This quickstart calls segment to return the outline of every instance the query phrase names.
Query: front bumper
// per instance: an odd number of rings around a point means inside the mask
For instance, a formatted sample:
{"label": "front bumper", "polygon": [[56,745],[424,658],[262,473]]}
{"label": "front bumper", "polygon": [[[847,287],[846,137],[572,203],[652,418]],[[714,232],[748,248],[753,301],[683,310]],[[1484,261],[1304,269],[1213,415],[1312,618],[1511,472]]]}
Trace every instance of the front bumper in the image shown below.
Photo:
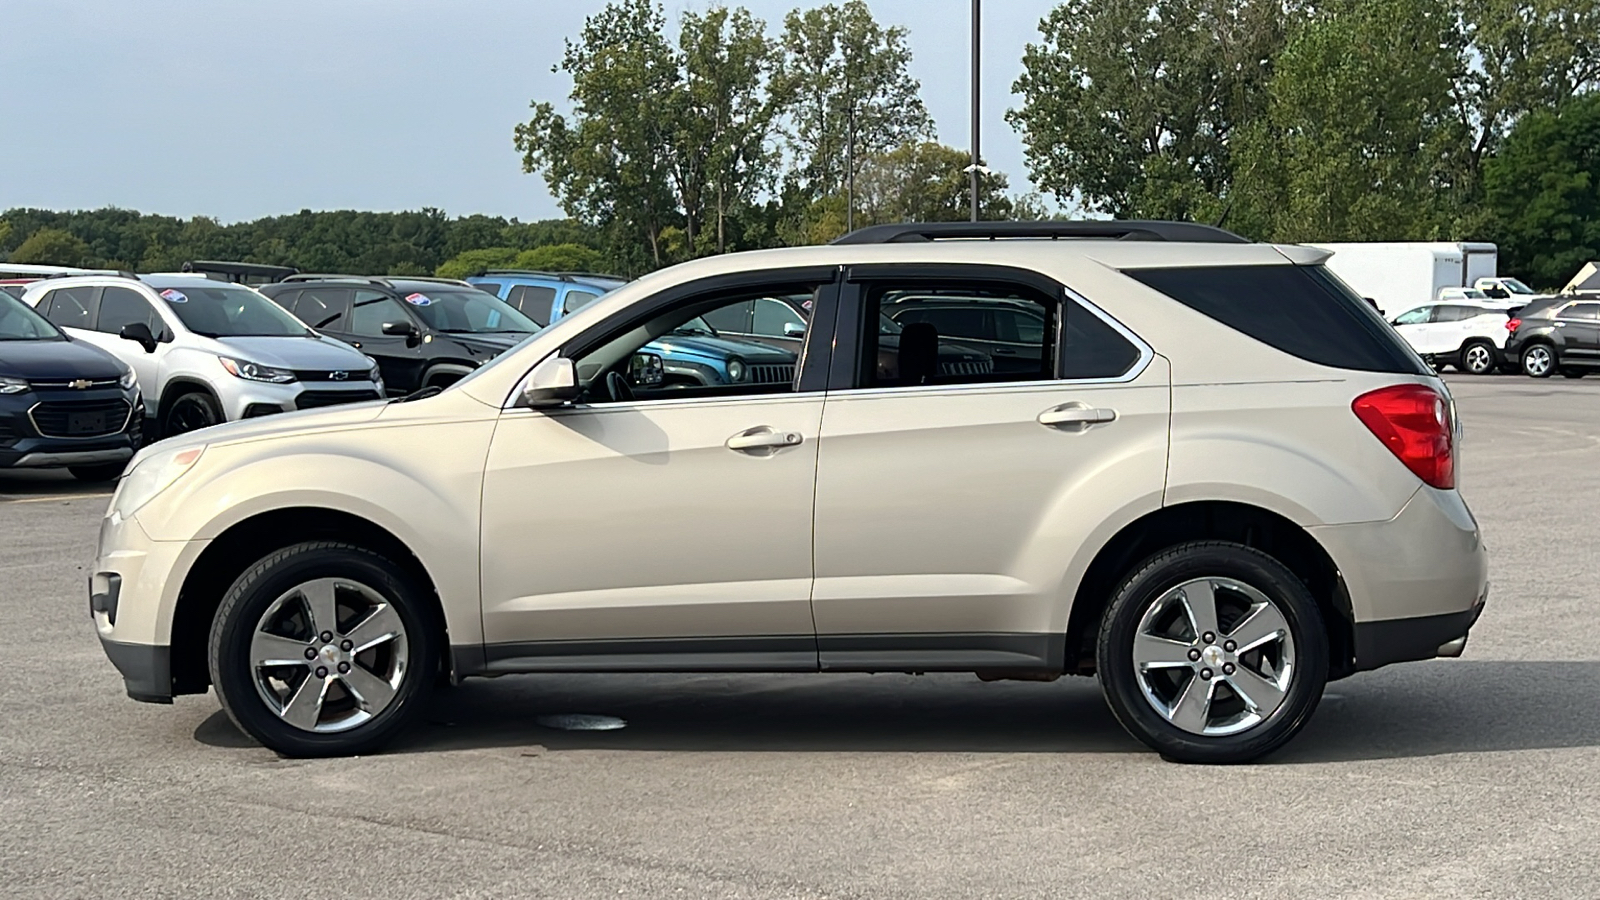
{"label": "front bumper", "polygon": [[101,637],[101,642],[104,652],[123,677],[127,694],[130,698],[140,702],[170,704],[173,700],[173,690],[170,659],[170,647],[123,643]]}
{"label": "front bumper", "polygon": [[112,511],[102,520],[98,553],[89,581],[89,611],[104,651],[124,678],[128,695],[137,701],[167,703],[175,695],[170,653],[173,619],[178,595],[187,574],[210,541],[153,541],[134,518],[123,519]]}
{"label": "front bumper", "polygon": [[283,384],[248,382],[226,385],[229,389],[223,400],[224,412],[228,422],[285,412],[382,399],[381,385],[364,379],[360,380],[316,382],[294,382]]}
{"label": "front bumper", "polygon": [[[128,461],[139,447],[142,438],[143,406],[137,391],[124,391],[113,387],[87,390],[53,390],[28,392],[0,397],[0,468],[51,468],[104,465]],[[47,405],[69,409],[76,403],[99,404],[108,401],[124,401],[130,409],[117,432],[93,437],[57,436],[42,432],[33,415],[33,409]]]}

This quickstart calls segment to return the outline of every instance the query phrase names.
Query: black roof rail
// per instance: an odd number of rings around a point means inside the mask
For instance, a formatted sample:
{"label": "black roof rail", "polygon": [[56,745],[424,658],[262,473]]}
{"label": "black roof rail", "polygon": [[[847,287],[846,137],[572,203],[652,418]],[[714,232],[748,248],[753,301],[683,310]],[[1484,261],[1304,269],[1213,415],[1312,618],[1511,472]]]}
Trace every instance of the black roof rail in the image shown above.
{"label": "black roof rail", "polygon": [[389,281],[386,277],[329,273],[296,273],[283,278],[280,283],[292,283],[326,281],[343,281],[376,284],[389,287]]}
{"label": "black roof rail", "polygon": [[231,261],[201,260],[184,261],[180,271],[187,273],[227,275],[230,281],[237,283],[251,277],[267,279],[271,281],[280,281],[301,271],[296,267]]}
{"label": "black roof rail", "polygon": [[904,223],[869,226],[850,233],[832,242],[839,245],[929,242],[937,240],[1073,239],[1156,240],[1160,241],[1243,244],[1251,242],[1245,238],[1217,227],[1195,223],[1139,220],[1090,220],[1082,221]]}
{"label": "black roof rail", "polygon": [[434,276],[392,275],[383,277],[387,281],[411,281],[447,284],[469,287],[477,287],[461,279],[457,279]]}
{"label": "black roof rail", "polygon": [[560,272],[540,270],[503,268],[490,268],[469,273],[468,277],[498,276],[502,275],[511,276],[534,276],[552,278],[564,281],[573,281],[579,279],[605,279],[623,281],[628,281],[625,277],[617,275],[600,273],[573,271]]}
{"label": "black roof rail", "polygon": [[578,271],[558,272],[557,274],[564,277],[573,278],[606,279],[610,280],[627,281],[628,279],[623,276],[613,274]]}

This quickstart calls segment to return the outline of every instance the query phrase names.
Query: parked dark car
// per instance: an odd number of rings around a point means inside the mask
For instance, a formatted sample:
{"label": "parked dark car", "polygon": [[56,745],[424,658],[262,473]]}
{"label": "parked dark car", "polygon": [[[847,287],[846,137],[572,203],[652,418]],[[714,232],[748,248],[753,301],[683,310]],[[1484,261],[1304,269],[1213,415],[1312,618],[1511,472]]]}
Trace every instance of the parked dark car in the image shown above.
{"label": "parked dark car", "polygon": [[85,342],[71,339],[22,301],[0,291],[0,468],[66,468],[79,480],[100,481],[115,479],[140,445],[144,410],[134,371],[109,354]]}
{"label": "parked dark car", "polygon": [[324,275],[296,275],[260,290],[312,328],[353,345],[378,362],[389,395],[403,396],[424,388],[445,388],[541,328],[522,313],[492,295],[466,282],[442,279]]}
{"label": "parked dark car", "polygon": [[1548,377],[1557,372],[1568,378],[1581,378],[1600,365],[1600,298],[1551,297],[1534,301],[1518,311],[1505,325],[1510,330],[1505,349],[1506,359],[1516,361],[1523,373],[1536,378]]}

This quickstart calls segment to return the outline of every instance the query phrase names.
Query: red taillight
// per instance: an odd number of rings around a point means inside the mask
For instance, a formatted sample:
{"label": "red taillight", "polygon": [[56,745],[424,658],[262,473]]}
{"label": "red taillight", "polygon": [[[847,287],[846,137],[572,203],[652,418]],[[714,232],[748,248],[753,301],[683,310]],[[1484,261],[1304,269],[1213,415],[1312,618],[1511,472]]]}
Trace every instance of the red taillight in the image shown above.
{"label": "red taillight", "polygon": [[1427,484],[1440,489],[1452,489],[1455,485],[1453,445],[1453,427],[1448,402],[1437,390],[1421,384],[1400,384],[1363,394],[1351,403],[1354,413],[1402,463]]}
{"label": "red taillight", "polygon": [[1510,318],[1506,323],[1506,329],[1510,332],[1514,333],[1519,328],[1522,321],[1520,318]]}

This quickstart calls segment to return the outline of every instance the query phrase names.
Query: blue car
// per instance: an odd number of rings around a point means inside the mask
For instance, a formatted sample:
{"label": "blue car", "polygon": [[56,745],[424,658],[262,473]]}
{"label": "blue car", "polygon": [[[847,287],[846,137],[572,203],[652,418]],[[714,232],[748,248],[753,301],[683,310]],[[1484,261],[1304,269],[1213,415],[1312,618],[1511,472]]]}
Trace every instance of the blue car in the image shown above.
{"label": "blue car", "polygon": [[[793,349],[721,332],[702,317],[697,317],[641,349],[642,355],[661,358],[659,372],[649,376],[668,388],[675,385],[704,387],[737,384],[775,384],[791,382],[796,374],[798,338]],[[469,276],[466,281],[504,300],[540,325],[546,327],[626,283],[618,277],[580,273],[557,273],[523,270],[490,270]]]}
{"label": "blue car", "polygon": [[140,445],[143,407],[136,376],[128,366],[88,342],[72,339],[31,308],[7,293],[0,293],[0,468],[67,468],[75,478],[86,481],[113,481]]}

